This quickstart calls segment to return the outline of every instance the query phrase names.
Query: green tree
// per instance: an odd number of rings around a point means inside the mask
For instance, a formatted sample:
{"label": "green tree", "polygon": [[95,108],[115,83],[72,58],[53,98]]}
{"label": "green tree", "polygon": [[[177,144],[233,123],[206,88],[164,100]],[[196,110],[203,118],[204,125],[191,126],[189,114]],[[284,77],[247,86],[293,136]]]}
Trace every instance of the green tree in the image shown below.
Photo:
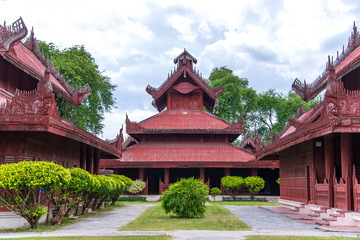
{"label": "green tree", "polygon": [[214,202],[216,197],[217,196],[221,194],[221,190],[218,188],[216,187],[212,187],[214,188],[211,188],[210,192],[210,196],[213,197]]}
{"label": "green tree", "polygon": [[315,106],[321,99],[317,98],[309,102],[303,101],[298,95],[291,91],[286,95],[275,91],[273,88],[267,91],[257,95],[257,105],[256,109],[251,112],[248,117],[251,123],[249,128],[253,129],[257,128],[261,137],[265,140],[269,140],[269,137],[266,135],[270,132],[279,133],[285,126],[291,117],[296,113],[298,108],[302,105],[306,111]]}
{"label": "green tree", "polygon": [[60,97],[57,97],[57,103],[61,116],[65,119],[75,124],[80,127],[93,133],[98,134],[102,132],[103,126],[102,122],[104,118],[104,113],[110,111],[115,103],[115,99],[112,92],[116,86],[111,83],[109,78],[99,68],[94,59],[89,52],[87,52],[84,46],[75,46],[61,50],[55,44],[40,41],[39,44],[40,49],[44,52],[44,55],[49,57],[53,61],[56,68],[58,68],[61,75],[73,88],[80,87],[88,83],[92,91],[91,95],[78,107],[74,106],[64,99]]}
{"label": "green tree", "polygon": [[210,74],[208,82],[211,87],[215,88],[220,86],[224,86],[224,92],[218,97],[219,105],[214,109],[213,113],[218,116],[230,122],[238,121],[243,114],[244,116],[244,120],[246,124],[247,118],[247,114],[256,108],[256,93],[253,89],[248,87],[249,83],[246,78],[241,78],[235,75],[234,75],[233,71],[226,67],[221,67],[219,68],[214,68]]}
{"label": "green tree", "polygon": [[201,179],[194,179],[193,177],[187,179],[183,178],[178,182],[170,185],[168,190],[164,191],[161,200],[162,201],[161,205],[167,214],[172,213],[180,217],[187,218],[203,217],[206,210],[206,204],[209,190],[207,186],[203,183]]}
{"label": "green tree", "polygon": [[226,192],[235,200],[236,196],[239,192],[244,183],[244,179],[242,177],[238,176],[224,176],[226,177],[222,177],[221,182]]}
{"label": "green tree", "polygon": [[71,176],[69,171],[61,166],[51,162],[44,162],[40,161],[36,162],[26,161],[18,163],[0,165],[0,204],[27,220],[31,227],[31,228],[36,229],[40,218],[48,212],[44,204],[54,192],[61,191],[68,186]]}
{"label": "green tree", "polygon": [[252,201],[253,200],[255,195],[261,190],[265,187],[265,182],[262,177],[256,176],[249,176],[244,179],[244,184],[248,189],[251,196]]}

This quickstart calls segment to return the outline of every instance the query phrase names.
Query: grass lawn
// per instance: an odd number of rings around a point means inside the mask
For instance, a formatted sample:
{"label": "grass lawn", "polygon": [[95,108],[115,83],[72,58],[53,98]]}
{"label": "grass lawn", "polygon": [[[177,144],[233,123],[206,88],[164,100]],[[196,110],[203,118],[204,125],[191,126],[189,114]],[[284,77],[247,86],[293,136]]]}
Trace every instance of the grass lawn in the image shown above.
{"label": "grass lawn", "polygon": [[352,240],[355,238],[341,237],[326,237],[300,236],[257,236],[253,235],[255,236],[246,236],[246,240]]}
{"label": "grass lawn", "polygon": [[149,209],[142,213],[138,218],[134,220],[124,227],[119,230],[123,231],[132,231],[136,230],[143,231],[151,231],[186,230],[203,230],[234,231],[249,230],[252,228],[240,220],[232,213],[227,209],[223,207],[219,206],[215,206],[209,205],[206,211],[204,218],[180,218],[170,214],[169,215],[165,214],[164,210],[160,206],[156,206]]}
{"label": "grass lawn", "polygon": [[[46,236],[46,240],[168,240],[172,239],[172,236],[166,235],[159,235],[155,236],[103,236],[91,237],[87,236],[77,237],[47,237]],[[13,240],[44,240],[45,238],[43,237],[32,237],[28,238],[10,238]]]}

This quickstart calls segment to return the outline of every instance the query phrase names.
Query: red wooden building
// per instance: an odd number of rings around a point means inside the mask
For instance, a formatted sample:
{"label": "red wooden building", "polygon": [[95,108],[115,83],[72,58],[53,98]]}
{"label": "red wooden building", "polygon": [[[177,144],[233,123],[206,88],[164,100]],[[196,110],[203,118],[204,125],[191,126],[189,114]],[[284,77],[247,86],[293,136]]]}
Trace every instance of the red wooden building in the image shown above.
{"label": "red wooden building", "polygon": [[354,23],[353,33],[349,39],[347,48],[343,48],[342,53],[337,55],[335,60],[329,57],[326,69],[312,84],[302,83],[296,78],[292,86],[294,91],[307,101],[317,96],[320,92],[325,91],[324,99],[315,107],[307,112],[299,111],[298,115],[290,120],[288,125],[280,135],[274,137],[275,141],[258,152],[257,159],[265,159],[277,156],[280,160],[280,196],[282,200],[299,202],[304,206],[311,204],[360,212],[360,186],[358,182],[360,175],[360,152],[357,148],[360,142],[360,36]]}
{"label": "red wooden building", "polygon": [[257,175],[266,176],[266,180],[269,179],[267,188],[264,192],[271,193],[276,192],[276,185],[271,191],[271,182],[275,182],[278,176],[278,162],[272,160],[260,162],[256,161],[254,152],[245,150],[235,146],[231,143],[243,132],[243,124],[242,120],[231,124],[205,110],[204,107],[210,111],[215,107],[217,97],[224,91],[222,87],[213,89],[204,81],[199,73],[195,68],[197,61],[190,53],[185,50],[173,62],[177,65],[163,84],[158,89],[149,86],[145,89],[153,98],[153,105],[160,113],[140,122],[133,122],[126,116],[126,131],[131,137],[124,144],[122,159],[116,160],[102,159],[101,168],[113,169],[115,173],[124,174],[134,179],[138,178],[148,181],[145,193],[158,194],[168,187],[170,183],[176,182],[180,177],[199,177],[212,187],[220,187],[220,178],[226,175],[248,176]]}
{"label": "red wooden building", "polygon": [[0,164],[12,163],[22,161],[52,161],[67,167],[77,166],[96,174],[100,174],[100,158],[121,158],[121,148],[117,148],[112,144],[102,140],[90,133],[61,118],[58,111],[55,100],[56,94],[76,106],[80,105],[82,101],[90,95],[92,89],[87,85],[81,88],[74,89],[68,85],[47,59],[40,52],[38,44],[32,32],[25,42],[20,41],[29,33],[21,18],[9,26],[0,26],[0,150]]}

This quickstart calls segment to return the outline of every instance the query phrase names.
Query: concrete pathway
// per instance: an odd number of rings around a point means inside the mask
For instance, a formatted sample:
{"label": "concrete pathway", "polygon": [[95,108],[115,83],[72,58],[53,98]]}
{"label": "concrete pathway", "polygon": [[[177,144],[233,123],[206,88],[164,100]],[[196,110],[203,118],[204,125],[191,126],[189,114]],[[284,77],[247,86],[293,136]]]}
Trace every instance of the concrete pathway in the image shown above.
{"label": "concrete pathway", "polygon": [[144,211],[155,205],[127,205],[122,207],[115,209],[110,212],[99,214],[95,217],[84,219],[70,226],[65,227],[57,231],[38,233],[4,233],[0,234],[0,238],[38,237],[63,236],[109,236],[132,235],[171,235],[176,239],[195,239],[199,240],[204,239],[243,239],[247,235],[284,235],[321,236],[338,236],[357,237],[357,233],[329,232],[325,232],[314,229],[314,225],[307,224],[270,211],[259,207],[251,206],[225,206],[254,229],[250,231],[118,231],[118,229],[137,217]]}

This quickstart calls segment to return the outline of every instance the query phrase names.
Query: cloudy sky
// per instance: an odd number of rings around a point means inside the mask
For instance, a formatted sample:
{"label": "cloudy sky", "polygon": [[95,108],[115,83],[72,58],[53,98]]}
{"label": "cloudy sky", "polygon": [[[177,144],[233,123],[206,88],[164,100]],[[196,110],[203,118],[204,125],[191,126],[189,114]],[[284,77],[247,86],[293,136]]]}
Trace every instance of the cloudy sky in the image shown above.
{"label": "cloudy sky", "polygon": [[248,78],[251,87],[260,92],[273,88],[279,91],[288,92],[295,77],[312,82],[324,69],[328,55],[336,55],[336,51],[342,49],[352,31],[353,21],[359,22],[360,0],[322,0],[314,1],[274,0],[196,1],[192,0],[172,1],[165,0],[143,1],[132,0],[128,1],[92,0],[81,1],[53,0],[0,0],[0,21],[11,23],[21,16],[28,28],[34,27],[35,35],[38,39],[64,47],[83,44],[93,56],[100,67],[117,87],[115,94],[117,101],[115,110],[105,115],[103,138],[114,138],[124,122],[126,111],[131,119],[138,121],[157,113],[151,105],[152,98],[144,91],[148,84],[157,87],[166,79],[167,75],[174,67],[173,60],[185,48],[198,59],[197,67],[206,79],[214,67],[227,66],[239,76]]}

